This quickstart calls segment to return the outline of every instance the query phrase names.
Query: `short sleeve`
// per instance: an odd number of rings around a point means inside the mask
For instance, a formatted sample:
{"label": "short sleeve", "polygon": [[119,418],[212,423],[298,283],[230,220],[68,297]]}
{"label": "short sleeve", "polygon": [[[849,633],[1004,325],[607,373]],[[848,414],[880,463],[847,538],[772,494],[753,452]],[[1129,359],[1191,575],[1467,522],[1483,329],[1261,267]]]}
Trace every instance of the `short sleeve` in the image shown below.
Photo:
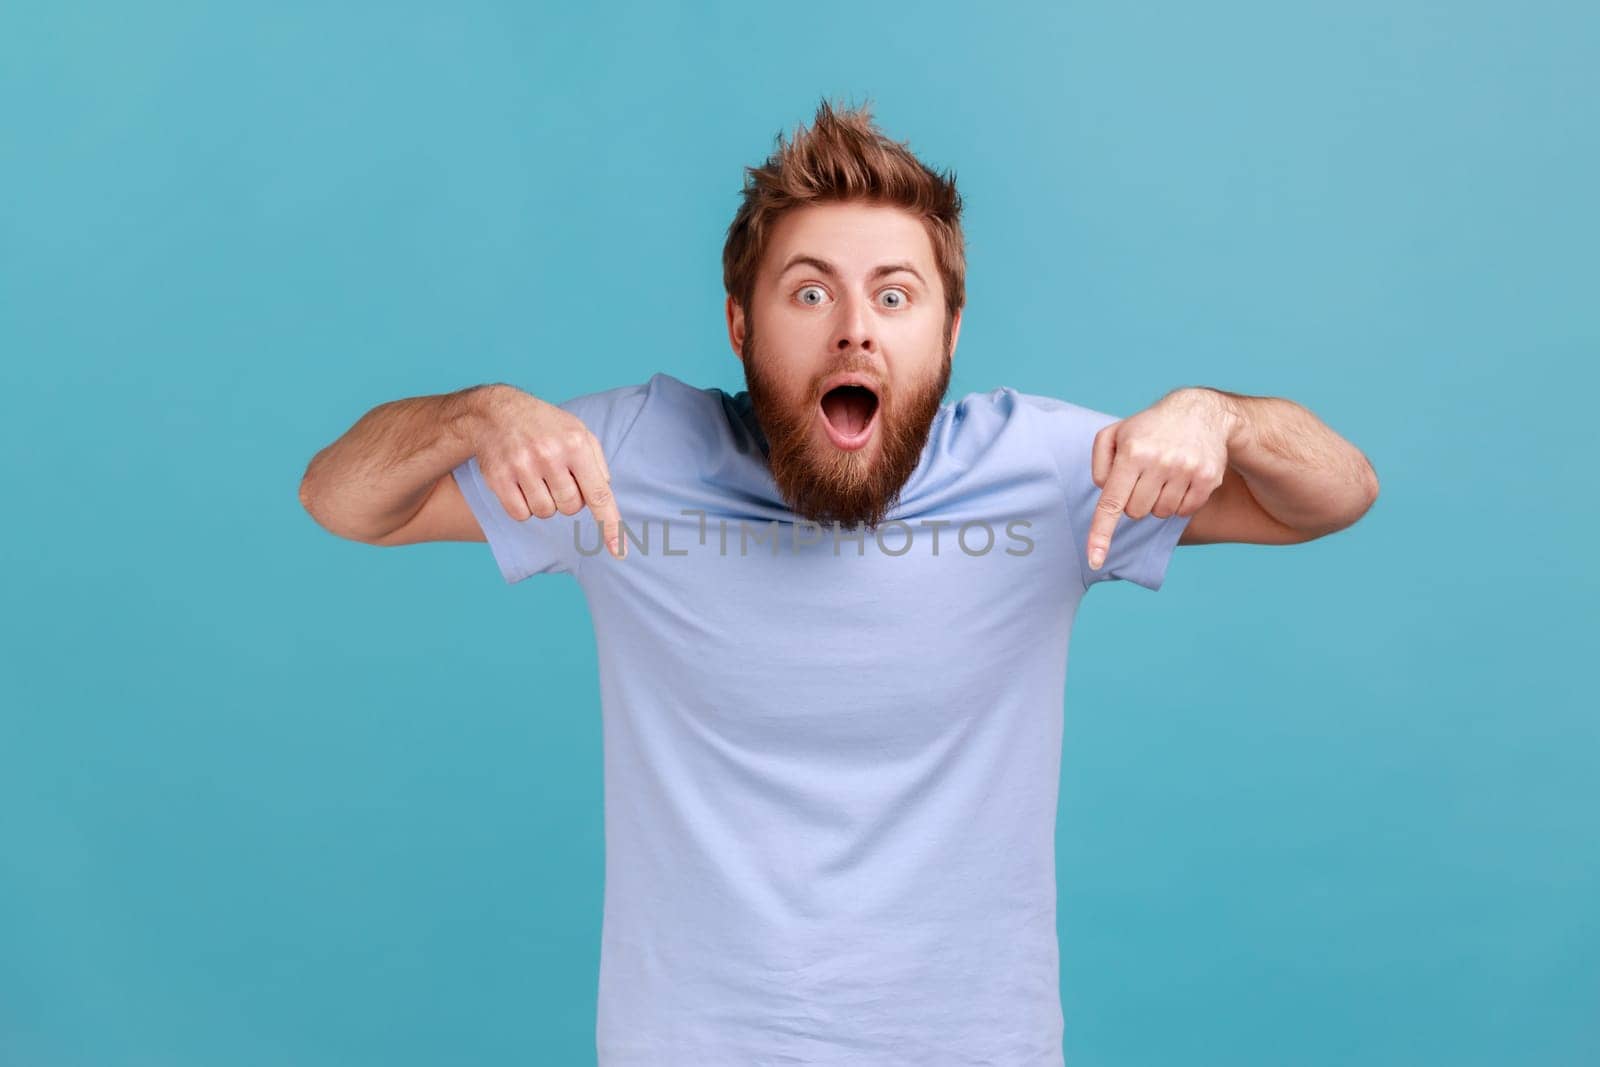
{"label": "short sleeve", "polygon": [[[475,455],[453,468],[453,476],[482,531],[505,583],[513,584],[536,574],[575,573],[580,558],[574,536],[575,529],[588,515],[587,510],[571,517],[557,513],[546,520],[533,515],[522,521],[513,519],[484,479]],[[577,416],[600,442],[614,483],[621,473],[622,447],[644,408],[651,388],[648,383],[585,394],[560,402],[557,406]],[[590,525],[589,537],[596,537]]]}
{"label": "short sleeve", "polygon": [[1175,514],[1164,518],[1151,514],[1136,520],[1124,514],[1118,519],[1107,558],[1099,569],[1090,569],[1087,556],[1087,538],[1102,489],[1093,480],[1092,458],[1095,435],[1119,417],[1051,397],[1019,393],[1019,398],[1026,404],[1057,467],[1064,491],[1069,523],[1075,543],[1075,553],[1085,589],[1101,581],[1126,580],[1156,592],[1161,588],[1169,563],[1190,517]]}

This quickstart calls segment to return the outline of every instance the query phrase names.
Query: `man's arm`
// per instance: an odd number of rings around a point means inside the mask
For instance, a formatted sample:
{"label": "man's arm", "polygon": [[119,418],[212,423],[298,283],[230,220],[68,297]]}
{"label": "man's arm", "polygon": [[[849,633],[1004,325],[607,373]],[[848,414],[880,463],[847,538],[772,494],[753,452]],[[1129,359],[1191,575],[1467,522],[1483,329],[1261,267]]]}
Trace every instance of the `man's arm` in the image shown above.
{"label": "man's arm", "polygon": [[1086,560],[1092,570],[1103,565],[1121,517],[1188,517],[1177,544],[1232,543],[1289,544],[1324,536],[1353,524],[1370,508],[1378,493],[1377,475],[1363,454],[1299,404],[1281,398],[1245,396],[1209,388],[1185,387],[1172,392],[1147,409],[1102,427],[1095,436],[1092,452],[1093,483],[1101,489],[1087,537]]}
{"label": "man's arm", "polygon": [[494,383],[448,394],[400,399],[377,406],[311,460],[300,485],[300,502],[319,524],[338,536],[379,546],[432,541],[482,541],[487,538],[451,472],[475,456],[484,481],[510,519],[520,523],[533,516],[573,515],[587,506],[603,524],[616,555],[617,508],[609,487],[609,472],[600,445],[581,420],[569,412],[507,385]]}
{"label": "man's arm", "polygon": [[483,534],[458,490],[450,494],[451,470],[473,454],[484,389],[493,387],[476,387],[454,393],[401,399],[384,403],[366,413],[343,435],[314,455],[300,482],[299,499],[306,511],[324,528],[337,536],[369,544],[395,544],[395,536],[426,509],[437,540],[483,541]]}
{"label": "man's arm", "polygon": [[1283,398],[1250,396],[1213,389],[1204,389],[1223,409],[1227,422],[1227,465],[1221,485],[1195,513],[1179,544],[1230,542],[1281,544],[1311,540],[1348,527],[1368,511],[1378,496],[1380,482],[1368,457],[1301,405]]}

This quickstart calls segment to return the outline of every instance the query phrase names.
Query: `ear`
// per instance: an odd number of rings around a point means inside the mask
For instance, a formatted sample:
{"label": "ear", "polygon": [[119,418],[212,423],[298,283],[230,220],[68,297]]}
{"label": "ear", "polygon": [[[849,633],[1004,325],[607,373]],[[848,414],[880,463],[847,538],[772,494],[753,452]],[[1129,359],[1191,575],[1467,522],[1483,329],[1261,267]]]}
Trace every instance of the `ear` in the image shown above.
{"label": "ear", "polygon": [[731,347],[737,359],[742,363],[745,337],[745,319],[743,310],[730,294],[725,300],[725,312],[727,320]]}
{"label": "ear", "polygon": [[952,321],[950,352],[952,359],[959,340],[959,336],[964,308],[957,310]]}

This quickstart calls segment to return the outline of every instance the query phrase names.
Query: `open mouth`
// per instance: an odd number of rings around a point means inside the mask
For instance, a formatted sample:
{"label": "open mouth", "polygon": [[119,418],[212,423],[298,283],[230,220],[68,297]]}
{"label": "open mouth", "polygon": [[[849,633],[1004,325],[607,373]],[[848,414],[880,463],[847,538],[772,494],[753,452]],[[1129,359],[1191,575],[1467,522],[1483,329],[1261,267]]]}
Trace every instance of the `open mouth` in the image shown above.
{"label": "open mouth", "polygon": [[867,386],[855,383],[846,383],[831,389],[822,396],[820,405],[824,426],[830,438],[837,447],[850,450],[859,448],[866,444],[874,427],[879,406],[878,395]]}

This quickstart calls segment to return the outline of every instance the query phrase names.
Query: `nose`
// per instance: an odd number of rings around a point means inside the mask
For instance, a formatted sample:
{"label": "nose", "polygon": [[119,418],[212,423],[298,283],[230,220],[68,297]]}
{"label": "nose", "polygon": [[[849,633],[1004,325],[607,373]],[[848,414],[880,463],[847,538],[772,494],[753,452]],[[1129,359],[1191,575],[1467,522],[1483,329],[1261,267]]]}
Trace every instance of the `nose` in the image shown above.
{"label": "nose", "polygon": [[857,349],[867,352],[875,351],[875,328],[865,299],[852,295],[844,301],[835,339],[835,348],[842,352]]}

